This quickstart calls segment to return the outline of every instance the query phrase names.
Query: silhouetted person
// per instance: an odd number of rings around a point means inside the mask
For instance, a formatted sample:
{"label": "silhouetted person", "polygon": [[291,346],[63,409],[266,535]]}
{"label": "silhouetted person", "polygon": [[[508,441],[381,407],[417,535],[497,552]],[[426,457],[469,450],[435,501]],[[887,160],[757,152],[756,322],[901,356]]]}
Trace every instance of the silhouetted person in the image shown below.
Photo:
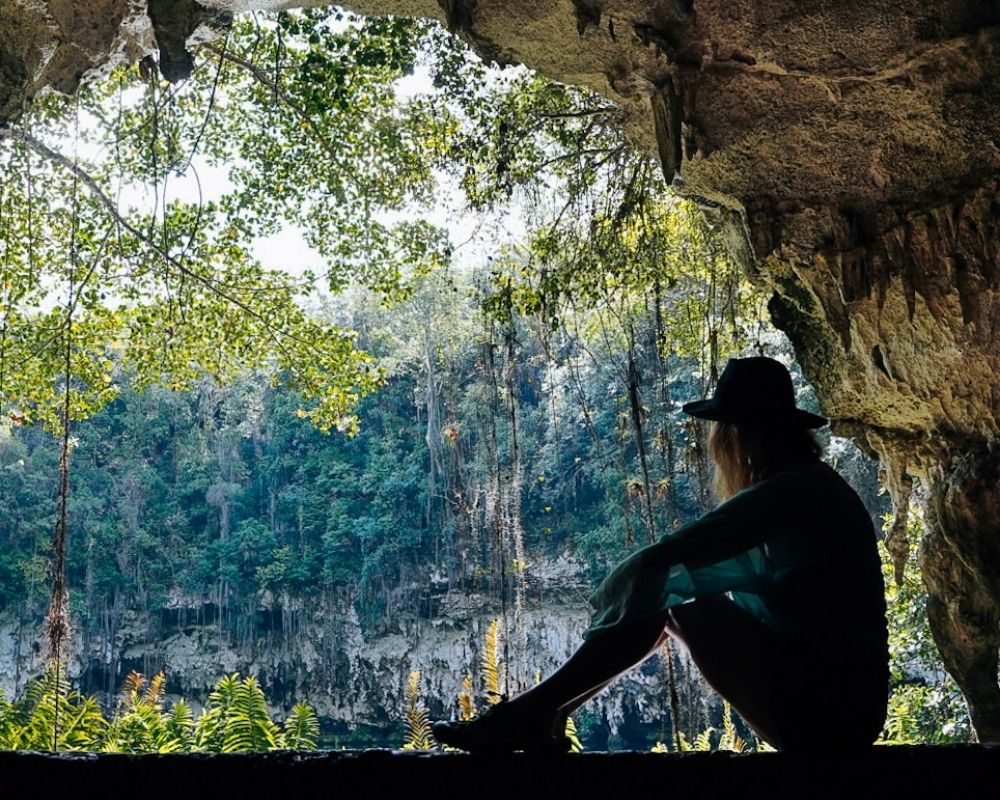
{"label": "silhouetted person", "polygon": [[760,738],[783,750],[811,746],[857,747],[871,745],[884,725],[888,686],[888,651],[883,578],[871,519],[857,495],[835,471],[820,460],[821,450],[810,430],[826,424],[825,419],[796,407],[790,374],[781,363],[769,358],[730,359],[711,399],[685,404],[685,413],[713,421],[709,441],[720,505],[694,522],[633,553],[612,571],[589,601],[596,609],[582,645],[552,676],[512,700],[494,706],[471,722],[435,722],[432,732],[440,742],[473,751],[566,750],[565,718],[624,671],[644,660],[670,635],[682,642],[708,682],[729,701]]}

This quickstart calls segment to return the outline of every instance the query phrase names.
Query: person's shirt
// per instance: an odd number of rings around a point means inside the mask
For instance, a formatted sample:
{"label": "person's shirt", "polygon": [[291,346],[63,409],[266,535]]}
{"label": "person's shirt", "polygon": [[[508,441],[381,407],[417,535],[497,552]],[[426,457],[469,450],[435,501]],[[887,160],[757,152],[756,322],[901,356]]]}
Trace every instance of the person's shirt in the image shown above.
{"label": "person's shirt", "polygon": [[742,491],[696,521],[660,538],[656,543],[640,549],[616,567],[590,600],[596,614],[584,637],[704,597],[730,592],[734,601],[794,646],[829,650],[832,645],[852,641],[876,654],[885,651],[886,633],[884,587],[874,530],[868,513],[852,488],[831,468],[819,460],[797,464]]}

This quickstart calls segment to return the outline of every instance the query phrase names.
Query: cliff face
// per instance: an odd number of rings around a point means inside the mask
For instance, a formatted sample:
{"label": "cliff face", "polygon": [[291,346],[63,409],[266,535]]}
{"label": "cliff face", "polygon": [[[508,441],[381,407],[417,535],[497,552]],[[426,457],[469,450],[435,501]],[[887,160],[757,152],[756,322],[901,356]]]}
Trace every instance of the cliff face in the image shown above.
{"label": "cliff face", "polygon": [[[150,612],[128,611],[114,632],[78,620],[69,667],[70,676],[83,692],[98,694],[110,708],[125,677],[132,669],[151,675],[162,669],[167,675],[168,700],[183,697],[197,708],[221,676],[234,672],[256,675],[280,719],[303,698],[314,706],[325,728],[351,740],[395,746],[405,713],[405,686],[411,670],[420,670],[423,699],[434,717],[452,717],[465,675],[472,675],[477,708],[486,704],[480,667],[487,629],[493,619],[502,618],[497,597],[443,591],[429,596],[432,619],[409,613],[384,622],[373,631],[358,618],[352,595],[329,593],[307,601],[265,596],[241,636],[220,624],[217,606],[177,595],[167,608]],[[589,616],[584,599],[588,585],[574,561],[538,561],[533,570],[519,621],[512,610],[506,618],[510,633],[506,647],[501,637],[498,656],[508,664],[511,691],[533,684],[536,671],[547,676],[578,646]],[[612,737],[621,734],[627,723],[670,728],[666,673],[654,660],[598,697],[589,707]],[[39,619],[20,620],[12,613],[0,614],[0,686],[8,697],[19,696],[26,681],[45,670],[45,650]]]}
{"label": "cliff face", "polygon": [[[883,457],[892,490],[902,504],[914,475],[930,486],[933,520],[921,551],[932,625],[946,664],[966,693],[980,737],[1000,741],[1000,687],[996,681],[1000,640],[1000,486],[996,448],[1000,427],[1000,199],[1000,115],[1000,8],[992,0],[799,2],[792,0],[485,0],[354,0],[356,10],[439,16],[490,59],[523,62],[559,80],[586,85],[616,100],[629,110],[629,127],[660,159],[679,191],[701,198],[727,221],[730,244],[758,282],[775,292],[771,307],[775,321],[787,331],[834,427]],[[182,43],[203,24],[229,11],[280,5],[274,2],[209,0],[222,14],[208,12],[189,0],[153,0],[146,16],[139,2],[108,0],[85,4],[0,0],[0,119],[15,116],[22,100],[45,84],[71,90],[82,74],[112,60],[158,49],[167,74],[180,78],[188,61]],[[905,551],[905,525],[898,525],[890,545]]]}

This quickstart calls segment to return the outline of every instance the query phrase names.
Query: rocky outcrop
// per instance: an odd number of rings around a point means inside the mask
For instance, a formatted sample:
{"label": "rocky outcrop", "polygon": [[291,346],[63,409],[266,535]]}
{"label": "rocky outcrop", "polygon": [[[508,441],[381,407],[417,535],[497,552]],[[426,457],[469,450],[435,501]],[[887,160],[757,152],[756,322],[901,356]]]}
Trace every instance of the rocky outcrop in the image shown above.
{"label": "rocky outcrop", "polygon": [[47,87],[66,93],[72,93],[82,80],[106,73],[116,64],[133,63],[156,52],[163,76],[175,80],[188,76],[193,63],[187,48],[193,43],[226,27],[232,19],[226,10],[203,7],[193,0],[97,0],[82,3],[71,0],[0,0],[0,122],[18,117],[30,97]]}
{"label": "rocky outcrop", "polygon": [[[929,487],[935,519],[921,553],[933,627],[946,663],[966,692],[980,737],[1000,740],[1000,691],[996,677],[1000,626],[996,448],[1000,430],[1000,254],[998,250],[1000,142],[1000,7],[990,0],[801,2],[778,0],[353,0],[352,7],[367,13],[397,12],[441,17],[489,59],[522,62],[559,80],[591,87],[622,104],[635,137],[658,155],[677,188],[723,216],[734,252],[761,285],[774,290],[773,318],[789,335],[829,417],[886,462],[890,485],[901,490],[916,476]],[[70,89],[81,75],[116,57],[135,58],[154,47],[147,18],[132,0],[106,0],[85,4],[0,0],[0,119],[15,114],[24,98],[45,84]],[[156,33],[161,49],[189,33],[191,14],[171,14]],[[274,2],[205,0],[224,11],[279,5]]]}
{"label": "rocky outcrop", "polygon": [[[353,596],[345,593],[320,594],[308,601],[264,595],[251,625],[245,621],[235,626],[245,632],[235,636],[232,625],[220,624],[217,605],[177,594],[166,608],[148,612],[128,611],[111,634],[93,621],[77,620],[68,674],[84,693],[95,693],[111,709],[122,682],[132,669],[149,676],[162,669],[167,675],[168,700],[183,697],[197,709],[221,676],[235,672],[256,675],[281,719],[296,701],[309,700],[327,730],[339,732],[342,740],[395,744],[405,712],[405,685],[412,669],[421,671],[421,696],[435,718],[452,717],[465,676],[473,676],[476,706],[485,705],[480,664],[488,626],[502,614],[497,597],[444,590],[428,598],[425,617],[410,612],[373,626],[358,618]],[[585,600],[587,582],[575,561],[561,560],[535,562],[520,622],[508,614],[506,645],[501,632],[500,659],[507,664],[512,694],[533,683],[537,673],[548,675],[578,646],[589,617]],[[611,736],[619,736],[627,725],[670,730],[666,672],[653,660],[592,702],[589,708]],[[45,670],[46,654],[40,619],[18,620],[9,613],[0,616],[0,687],[7,697],[19,696],[27,680]]]}

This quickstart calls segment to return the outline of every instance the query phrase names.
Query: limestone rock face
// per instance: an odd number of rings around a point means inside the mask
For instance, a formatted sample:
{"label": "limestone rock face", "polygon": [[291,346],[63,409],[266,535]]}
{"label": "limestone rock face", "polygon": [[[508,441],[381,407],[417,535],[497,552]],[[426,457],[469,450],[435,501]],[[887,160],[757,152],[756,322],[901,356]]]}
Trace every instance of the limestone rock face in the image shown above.
{"label": "limestone rock face", "polygon": [[[265,596],[253,614],[243,610],[239,628],[254,627],[251,635],[234,636],[229,625],[220,625],[217,607],[201,598],[175,595],[167,608],[149,611],[127,610],[118,626],[75,624],[68,669],[71,678],[83,692],[96,694],[111,708],[124,679],[133,669],[150,676],[161,670],[167,675],[168,700],[184,697],[197,710],[220,678],[234,672],[257,677],[281,720],[298,700],[306,700],[315,708],[325,729],[350,737],[364,736],[384,746],[403,746],[396,738],[405,717],[405,687],[411,671],[419,670],[421,697],[434,718],[452,718],[467,675],[473,678],[475,707],[487,704],[480,670],[486,633],[493,619],[501,619],[498,655],[506,670],[512,695],[535,683],[535,673],[551,674],[577,647],[590,618],[583,598],[589,585],[578,563],[564,559],[533,561],[528,591],[518,618],[511,608],[505,620],[496,596],[432,590],[428,603],[433,609],[433,619],[403,613],[373,630],[359,618],[352,595],[329,591],[308,600]],[[667,670],[655,658],[588,704],[612,737],[633,723],[669,729],[670,712]],[[0,614],[0,689],[8,698],[21,696],[27,681],[43,673],[48,659],[40,617],[28,619],[10,611]],[[684,688],[707,694],[698,678],[678,669]]]}
{"label": "limestone rock face", "polygon": [[[788,333],[836,431],[848,432],[886,462],[890,485],[898,490],[917,476],[929,487],[935,519],[921,555],[935,633],[947,663],[967,694],[980,736],[1000,740],[1000,690],[996,677],[1000,627],[1000,602],[996,589],[998,469],[995,454],[1000,426],[1000,198],[1000,6],[993,0],[833,0],[397,0],[350,0],[349,5],[364,13],[402,13],[442,18],[488,59],[523,63],[559,80],[591,87],[627,108],[629,129],[660,159],[679,191],[700,198],[727,220],[732,248],[761,286],[773,290],[772,315]],[[99,0],[84,4],[50,0],[0,0],[0,120],[15,117],[24,99],[46,84],[69,91],[84,74],[118,58],[134,59],[158,47],[175,77],[184,75],[184,43],[208,12],[191,0],[152,0],[149,11],[138,0]],[[206,6],[227,12],[297,4],[270,0],[206,0]]]}
{"label": "limestone rock face", "polygon": [[175,81],[189,74],[192,64],[185,45],[225,27],[232,19],[226,10],[203,7],[193,0],[94,0],[83,2],[71,0],[0,0],[0,123],[18,117],[29,98],[47,86],[66,94],[75,91],[81,80],[101,74],[119,63],[134,63],[158,50],[160,67],[165,77]]}
{"label": "limestone rock face", "polygon": [[16,117],[20,112],[26,99],[44,87],[52,87],[61,92],[72,92],[86,74],[102,69],[108,64],[124,60],[133,61],[146,54],[153,46],[145,5],[141,0],[101,0],[91,3],[76,3],[71,0],[0,0],[0,121]]}

